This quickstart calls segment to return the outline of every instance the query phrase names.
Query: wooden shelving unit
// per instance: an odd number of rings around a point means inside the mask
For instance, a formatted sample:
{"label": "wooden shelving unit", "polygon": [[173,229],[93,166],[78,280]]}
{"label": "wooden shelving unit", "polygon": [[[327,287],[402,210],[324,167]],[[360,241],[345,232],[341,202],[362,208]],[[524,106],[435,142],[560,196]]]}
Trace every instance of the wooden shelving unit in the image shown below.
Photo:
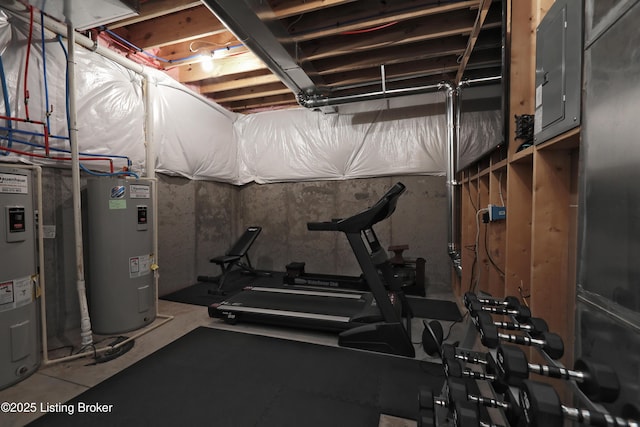
{"label": "wooden shelving unit", "polygon": [[[514,126],[510,125],[509,145],[506,150],[498,150],[460,173],[461,191],[461,250],[462,276],[454,279],[454,290],[459,296],[470,289],[487,292],[497,297],[513,295],[525,300],[530,306],[534,316],[543,318],[549,323],[550,329],[564,337],[566,350],[562,363],[571,364],[573,356],[576,267],[578,184],[578,161],[580,145],[580,127],[575,128],[546,142],[517,151],[521,142],[515,139]],[[535,57],[535,38],[537,25],[552,4],[554,0],[512,0],[508,8],[511,29],[507,38],[510,45],[510,90],[509,110],[504,117],[534,113]],[[506,220],[482,223],[482,211],[490,204],[506,207]]]}

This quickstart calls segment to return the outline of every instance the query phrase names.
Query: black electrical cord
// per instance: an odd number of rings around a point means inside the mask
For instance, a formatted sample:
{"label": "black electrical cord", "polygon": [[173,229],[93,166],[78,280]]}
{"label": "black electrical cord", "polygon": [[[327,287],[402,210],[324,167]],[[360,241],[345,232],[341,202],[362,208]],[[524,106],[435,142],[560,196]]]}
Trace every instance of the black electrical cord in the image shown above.
{"label": "black electrical cord", "polygon": [[443,341],[446,341],[449,337],[452,331],[453,326],[458,323],[462,322],[469,313],[468,314],[468,311],[458,319],[451,323],[451,324],[448,329],[447,334],[443,337]]}

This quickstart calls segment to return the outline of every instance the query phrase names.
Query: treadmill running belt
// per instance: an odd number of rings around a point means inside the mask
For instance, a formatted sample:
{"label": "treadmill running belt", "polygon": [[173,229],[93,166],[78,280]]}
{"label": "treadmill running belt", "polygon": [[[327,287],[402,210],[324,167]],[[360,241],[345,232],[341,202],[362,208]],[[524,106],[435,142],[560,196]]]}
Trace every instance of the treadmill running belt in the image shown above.
{"label": "treadmill running belt", "polygon": [[[307,295],[302,298],[298,295],[294,294],[262,292],[250,291],[244,291],[240,293],[242,297],[240,306],[244,306],[261,309],[267,309],[309,313],[345,317],[350,317],[360,312],[366,308],[369,303],[366,299],[338,298],[331,298],[323,296]],[[230,306],[237,306],[234,296],[227,300]]]}

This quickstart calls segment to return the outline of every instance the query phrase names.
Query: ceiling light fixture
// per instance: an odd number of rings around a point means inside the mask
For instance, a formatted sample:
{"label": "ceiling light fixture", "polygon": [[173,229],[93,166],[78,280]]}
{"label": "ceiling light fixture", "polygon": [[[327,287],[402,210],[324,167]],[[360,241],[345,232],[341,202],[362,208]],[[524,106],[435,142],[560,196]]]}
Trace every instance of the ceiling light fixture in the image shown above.
{"label": "ceiling light fixture", "polygon": [[211,51],[201,54],[201,58],[200,65],[202,69],[205,73],[209,73],[213,71],[214,65],[214,51]]}

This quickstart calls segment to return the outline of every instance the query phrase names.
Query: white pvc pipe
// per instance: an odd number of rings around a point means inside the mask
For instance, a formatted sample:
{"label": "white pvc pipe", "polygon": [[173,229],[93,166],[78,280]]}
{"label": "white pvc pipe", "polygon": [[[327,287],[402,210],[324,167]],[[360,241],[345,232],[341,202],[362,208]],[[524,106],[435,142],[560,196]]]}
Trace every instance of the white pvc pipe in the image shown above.
{"label": "white pvc pipe", "polygon": [[152,179],[155,179],[155,157],[156,157],[153,131],[154,127],[154,112],[152,104],[154,85],[154,83],[149,75],[144,74],[143,86],[143,90],[145,113],[145,119],[144,126],[146,155],[145,164],[145,176]]}
{"label": "white pvc pipe", "polygon": [[69,92],[68,97],[70,126],[69,130],[72,164],[72,190],[74,225],[76,266],[76,283],[80,306],[81,326],[81,343],[83,348],[93,343],[92,333],[86,293],[83,247],[81,201],[80,166],[79,159],[77,117],[75,71],[75,31],[70,23],[67,27],[68,51],[68,76]]}

